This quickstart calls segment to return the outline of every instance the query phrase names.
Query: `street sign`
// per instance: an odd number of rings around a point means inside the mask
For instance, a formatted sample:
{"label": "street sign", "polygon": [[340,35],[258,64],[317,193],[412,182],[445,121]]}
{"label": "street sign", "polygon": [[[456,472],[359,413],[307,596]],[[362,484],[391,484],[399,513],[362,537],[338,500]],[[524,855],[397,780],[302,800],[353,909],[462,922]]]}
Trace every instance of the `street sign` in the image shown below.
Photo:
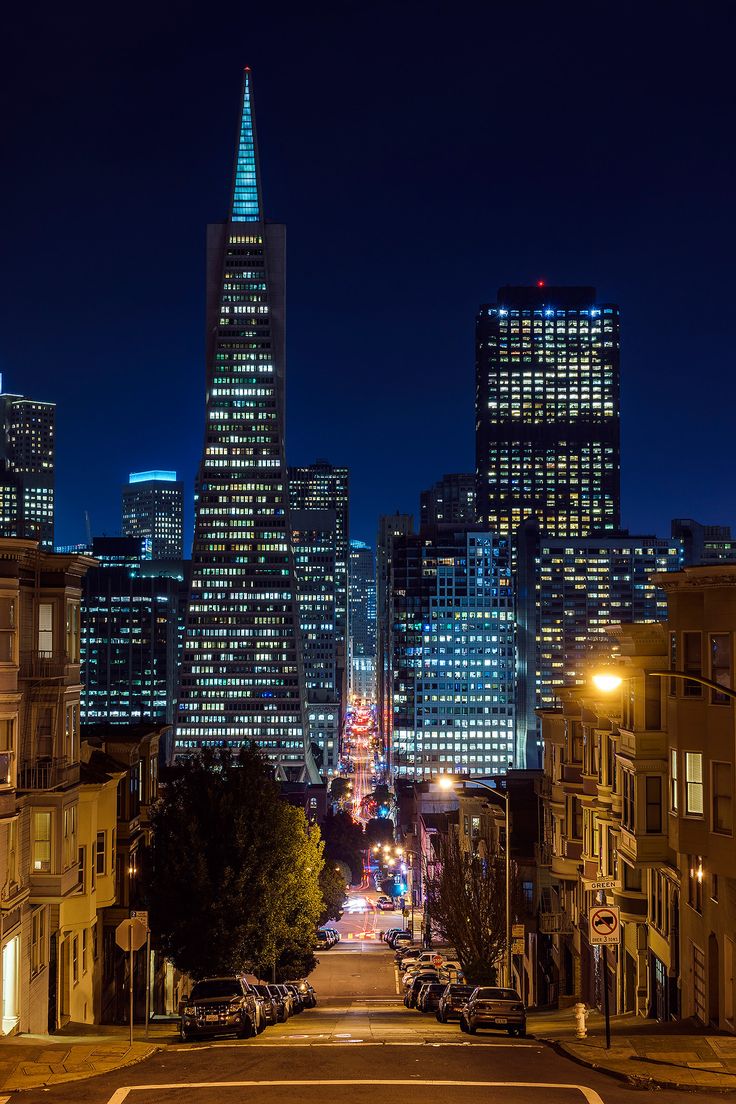
{"label": "street sign", "polygon": [[148,916],[148,910],[136,910],[138,911],[131,910],[131,919],[138,919],[144,926],[147,931],[149,927]]}
{"label": "street sign", "polygon": [[516,923],[512,925],[512,939],[524,939],[525,933],[525,927],[523,923]]}
{"label": "street sign", "polygon": [[138,918],[124,920],[118,925],[115,932],[117,945],[123,950],[127,952],[139,950],[145,944],[147,933],[146,928]]}
{"label": "street sign", "polygon": [[616,945],[620,943],[621,932],[620,921],[620,911],[618,907],[599,906],[591,910],[589,920],[589,941],[591,946],[600,945]]}
{"label": "street sign", "polygon": [[519,939],[514,939],[512,942],[512,955],[523,955],[525,952],[525,942],[523,938]]}
{"label": "street sign", "polygon": [[439,969],[442,965],[444,961],[444,957],[440,954],[436,954],[433,958],[433,965]]}
{"label": "street sign", "polygon": [[584,880],[584,885],[585,889],[594,892],[604,890],[617,890],[621,888],[620,883],[617,879],[611,878],[605,878],[592,881],[588,881]]}

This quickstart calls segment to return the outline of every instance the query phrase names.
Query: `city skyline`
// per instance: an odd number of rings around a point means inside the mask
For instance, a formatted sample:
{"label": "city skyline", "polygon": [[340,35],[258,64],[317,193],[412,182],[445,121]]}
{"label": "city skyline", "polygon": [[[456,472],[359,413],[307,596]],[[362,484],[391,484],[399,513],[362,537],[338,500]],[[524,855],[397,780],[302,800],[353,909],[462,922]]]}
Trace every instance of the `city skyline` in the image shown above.
{"label": "city skyline", "polygon": [[[510,78],[510,69],[479,70],[475,44],[451,34],[443,44],[443,63],[454,75],[438,89],[420,80],[440,38],[426,22],[402,70],[396,52],[410,17],[397,15],[397,45],[385,50],[383,86],[366,98],[367,65],[376,37],[368,34],[352,67],[334,49],[338,29],[313,42],[297,19],[275,51],[268,20],[208,52],[186,18],[173,34],[180,51],[160,57],[156,16],[139,44],[145,90],[125,67],[126,30],[106,61],[108,77],[89,62],[63,88],[63,109],[48,122],[44,168],[34,175],[55,193],[54,208],[74,230],[74,251],[63,227],[53,236],[34,182],[9,204],[18,215],[7,239],[8,272],[2,298],[7,314],[0,363],[7,388],[58,404],[57,539],[61,545],[83,539],[86,508],[95,532],[118,532],[116,489],[130,470],[167,467],[181,471],[187,490],[186,545],[192,530],[191,489],[198,459],[203,348],[203,224],[222,209],[234,88],[245,60],[257,70],[268,157],[269,212],[290,227],[290,388],[287,403],[287,462],[299,467],[322,455],[353,474],[353,535],[371,541],[379,513],[416,510],[416,495],[447,472],[473,469],[473,322],[479,306],[503,283],[591,283],[622,308],[622,524],[634,532],[666,535],[670,517],[691,516],[710,523],[736,521],[727,481],[731,391],[725,323],[731,284],[725,180],[733,159],[705,106],[727,94],[716,54],[673,83],[668,50],[648,51],[654,35],[673,33],[645,11],[638,18],[632,47],[630,18],[624,17],[588,61],[573,7],[568,15],[529,29],[528,88],[516,84],[504,103],[504,140],[479,153],[475,135]],[[447,161],[454,200],[477,230],[459,242],[449,277],[434,278],[427,229],[446,179],[426,171],[440,153]],[[544,181],[529,170],[522,125],[549,77],[553,54],[560,107],[533,156],[545,162]],[[31,261],[58,271],[60,289],[45,326],[33,330],[26,297]],[[81,204],[90,205],[97,169],[103,175],[96,215],[112,203],[122,222],[110,259],[100,258],[95,219],[80,223]],[[44,28],[34,40],[41,96],[89,40],[63,51]],[[34,171],[24,130],[38,104],[19,104],[8,156]],[[611,74],[626,41],[629,78],[613,90],[602,80],[594,99],[581,92],[595,67]],[[310,59],[310,94],[321,127],[309,127],[291,69],[306,52]],[[85,135],[113,105],[118,114],[114,147],[101,137],[90,150]],[[690,439],[696,454],[709,457],[708,470],[666,446],[670,437]],[[577,144],[554,151],[569,107],[574,106]],[[94,414],[101,392],[123,429],[113,435]],[[434,437],[431,458],[415,447],[427,425],[442,422],[447,431]],[[387,259],[399,277],[377,302],[373,289]],[[438,146],[433,117],[458,123],[447,146]],[[100,356],[101,324],[118,332],[117,347]],[[642,86],[653,95],[652,115],[637,119]],[[392,460],[376,458],[375,438],[393,440]],[[513,188],[488,173],[501,154]],[[613,115],[621,121],[612,146],[600,128]],[[385,222],[400,219],[401,244],[389,243]],[[507,34],[519,27],[512,13],[493,14]],[[370,336],[364,343],[346,341],[356,326]],[[325,237],[318,257],[312,247],[316,226]],[[682,162],[681,148],[696,149],[691,165]],[[182,101],[174,118],[172,80]],[[331,214],[327,227],[317,213],[326,205]],[[705,28],[697,18],[691,30],[696,40]],[[312,353],[318,331],[323,355]],[[701,384],[690,387],[693,365]]]}

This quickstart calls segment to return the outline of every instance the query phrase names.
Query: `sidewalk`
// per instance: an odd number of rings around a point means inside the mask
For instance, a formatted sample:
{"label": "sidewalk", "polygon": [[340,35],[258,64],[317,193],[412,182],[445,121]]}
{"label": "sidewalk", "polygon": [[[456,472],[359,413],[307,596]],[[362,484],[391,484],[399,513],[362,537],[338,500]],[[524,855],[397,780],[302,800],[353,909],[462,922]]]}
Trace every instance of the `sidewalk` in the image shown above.
{"label": "sidewalk", "polygon": [[706,1031],[701,1025],[688,1023],[664,1024],[631,1015],[611,1017],[611,1047],[606,1051],[604,1017],[599,1013],[591,1010],[587,1021],[588,1037],[583,1040],[576,1039],[572,1009],[547,1013],[531,1013],[528,1017],[528,1033],[550,1044],[559,1052],[586,1066],[597,1069],[637,1086],[671,1088],[720,1092],[736,1092],[736,1036]]}
{"label": "sidewalk", "polygon": [[143,1025],[134,1028],[134,1043],[130,1045],[128,1028],[115,1026],[92,1026],[72,1024],[56,1035],[26,1035],[4,1038],[0,1044],[0,1092],[56,1085],[112,1071],[145,1060],[162,1047],[170,1044],[178,1039],[177,1022],[153,1022],[149,1029],[149,1039],[145,1039]]}

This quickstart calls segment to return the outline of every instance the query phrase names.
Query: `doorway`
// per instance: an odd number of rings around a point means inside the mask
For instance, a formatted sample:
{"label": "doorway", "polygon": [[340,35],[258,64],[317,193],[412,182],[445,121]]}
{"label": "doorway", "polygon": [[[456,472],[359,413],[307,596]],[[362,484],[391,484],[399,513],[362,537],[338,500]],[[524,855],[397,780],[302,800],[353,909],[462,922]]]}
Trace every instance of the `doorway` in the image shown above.
{"label": "doorway", "polygon": [[720,1007],[719,992],[720,980],[719,947],[716,935],[711,932],[708,941],[708,1007],[709,1023],[717,1028],[720,1022]]}
{"label": "doorway", "polygon": [[2,957],[2,1035],[7,1035],[13,1032],[18,1027],[19,1016],[19,937],[17,936],[3,946]]}

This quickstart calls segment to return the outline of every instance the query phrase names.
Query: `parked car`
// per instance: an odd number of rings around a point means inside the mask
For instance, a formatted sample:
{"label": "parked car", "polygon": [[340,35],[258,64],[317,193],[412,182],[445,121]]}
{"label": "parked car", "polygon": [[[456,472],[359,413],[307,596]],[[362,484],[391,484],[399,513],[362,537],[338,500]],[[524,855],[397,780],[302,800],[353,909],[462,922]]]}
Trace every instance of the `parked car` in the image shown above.
{"label": "parked car", "polygon": [[444,992],[446,987],[444,981],[428,981],[422,987],[417,998],[417,1007],[420,1012],[436,1012],[440,1002],[440,998]]}
{"label": "parked car", "polygon": [[526,1012],[524,1004],[516,991],[508,988],[482,986],[474,989],[467,1003],[461,1012],[460,1023],[461,1030],[474,1035],[479,1026],[497,1027],[507,1030],[508,1034],[524,1037],[526,1033]]}
{"label": "parked car", "polygon": [[272,984],[267,987],[277,1010],[277,1022],[286,1022],[290,1014],[291,1001],[278,985]]}
{"label": "parked car", "polygon": [[294,983],[299,993],[305,1007],[312,1008],[316,1006],[317,1002],[316,993],[312,985],[305,979],[301,979]]}
{"label": "parked car", "polygon": [[399,944],[405,945],[412,942],[412,935],[410,931],[406,929],[399,929],[393,933],[387,941],[388,945],[394,950],[398,949]]}
{"label": "parked car", "polygon": [[268,1026],[268,1020],[266,1011],[264,1007],[264,999],[260,994],[255,985],[244,980],[244,984],[248,991],[252,992],[256,1005],[256,1034],[260,1034]]}
{"label": "parked car", "polygon": [[282,994],[287,1008],[287,1012],[288,1016],[294,1015],[297,1010],[296,1005],[297,1003],[293,993],[287,987],[285,984],[281,983],[276,986]]}
{"label": "parked car", "polygon": [[426,972],[415,976],[408,985],[406,989],[404,1001],[406,1007],[411,1008],[415,1007],[419,992],[425,983],[437,982],[437,974],[434,970],[433,972]]}
{"label": "parked car", "polygon": [[285,983],[286,988],[292,993],[294,1000],[294,1012],[299,1013],[303,1011],[305,1007],[304,1003],[297,987],[294,983],[288,982],[290,983]]}
{"label": "parked car", "polygon": [[262,1002],[266,1025],[270,1025],[279,1022],[279,1013],[277,1004],[269,989],[268,985],[264,984],[257,984],[254,987]]}
{"label": "parked car", "polygon": [[438,1022],[445,1023],[452,1019],[460,1019],[461,1012],[474,990],[475,986],[453,983],[445,986],[437,1008],[436,1015]]}
{"label": "parked car", "polygon": [[254,992],[241,974],[221,977],[205,978],[195,983],[190,994],[185,1000],[181,1017],[180,1034],[183,1042],[199,1036],[212,1036],[222,1034],[234,1034],[242,1038],[248,1038],[257,1032],[262,1014]]}
{"label": "parked car", "polygon": [[333,927],[324,927],[324,929],[333,939],[334,943],[339,943],[341,940],[341,936],[338,930]]}
{"label": "parked car", "polygon": [[334,946],[336,941],[330,933],[323,929],[319,929],[315,934],[316,946],[317,949],[324,950],[330,949]]}
{"label": "parked car", "polygon": [[399,931],[404,929],[396,927],[391,927],[381,934],[381,939],[387,943],[388,943],[392,935]]}
{"label": "parked car", "polygon": [[378,897],[377,904],[377,909],[381,911],[395,911],[395,903],[393,899],[386,896]]}

